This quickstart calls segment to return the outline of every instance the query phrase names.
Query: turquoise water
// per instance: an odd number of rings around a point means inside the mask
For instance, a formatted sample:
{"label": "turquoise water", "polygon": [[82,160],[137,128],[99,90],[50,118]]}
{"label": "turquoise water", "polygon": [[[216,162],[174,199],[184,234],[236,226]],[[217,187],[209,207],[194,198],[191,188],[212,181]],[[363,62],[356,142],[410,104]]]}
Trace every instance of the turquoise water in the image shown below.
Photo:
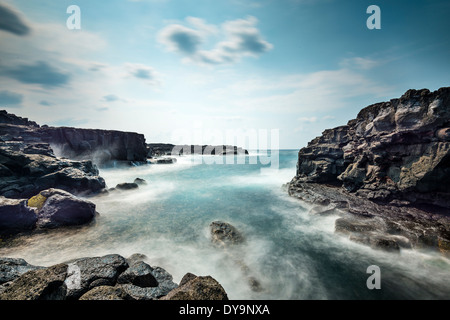
{"label": "turquoise water", "polygon": [[[399,254],[373,250],[334,234],[334,223],[336,216],[318,216],[309,213],[310,205],[288,196],[282,186],[294,176],[298,150],[279,151],[279,164],[273,158],[271,163],[261,165],[261,155],[252,152],[249,156],[227,156],[232,164],[210,164],[224,157],[180,157],[176,164],[104,169],[100,172],[109,187],[114,187],[117,183],[131,182],[138,177],[146,180],[147,184],[136,190],[112,193],[106,196],[92,198],[100,214],[95,224],[72,230],[57,230],[22,238],[16,247],[0,249],[0,256],[24,257],[28,262],[39,265],[50,265],[73,258],[117,253],[126,256],[138,252],[147,255],[152,266],[161,266],[173,275],[175,282],[179,282],[185,273],[190,272],[199,275],[211,275],[221,283],[231,299],[429,299],[450,297],[450,262],[435,253],[404,250]],[[208,225],[217,219],[233,224],[246,237],[245,244],[226,251],[211,245]],[[370,274],[365,272],[371,264],[381,268],[381,290],[369,290],[365,283]],[[246,281],[249,275],[261,284],[262,291],[253,291]]]}

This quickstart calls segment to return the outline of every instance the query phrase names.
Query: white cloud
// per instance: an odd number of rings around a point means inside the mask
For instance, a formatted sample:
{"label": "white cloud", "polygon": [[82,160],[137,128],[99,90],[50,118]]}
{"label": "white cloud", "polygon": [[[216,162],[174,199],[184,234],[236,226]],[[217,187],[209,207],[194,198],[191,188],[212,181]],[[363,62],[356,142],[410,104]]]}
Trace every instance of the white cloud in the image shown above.
{"label": "white cloud", "polygon": [[346,68],[352,68],[365,70],[369,70],[379,65],[381,62],[372,59],[360,57],[354,57],[352,58],[347,58],[342,60],[340,64],[341,67]]}
{"label": "white cloud", "polygon": [[[192,26],[192,28],[177,24],[172,24],[167,26],[160,31],[158,35],[158,41],[161,43],[170,51],[176,52],[184,56],[183,62],[191,62],[204,65],[213,65],[239,62],[243,57],[249,56],[257,57],[273,48],[273,45],[262,38],[259,30],[255,27],[258,21],[255,17],[250,16],[245,19],[239,19],[225,22],[219,28],[213,25],[206,24],[201,18],[189,17],[185,20]],[[206,50],[201,48],[206,41],[209,35],[217,35],[221,33],[223,40],[217,42],[212,49]]]}
{"label": "white cloud", "polygon": [[391,88],[373,81],[369,76],[355,70],[343,69],[326,70],[303,74],[268,78],[263,76],[242,80],[238,79],[230,84],[212,92],[209,96],[219,104],[222,101],[227,101],[226,109],[233,107],[239,110],[254,111],[275,111],[279,113],[296,113],[301,114],[307,112],[325,112],[346,107],[349,100],[364,96],[382,97],[391,93]]}
{"label": "white cloud", "polygon": [[298,118],[298,121],[305,123],[313,123],[318,121],[318,118],[315,116],[311,117],[302,117]]}

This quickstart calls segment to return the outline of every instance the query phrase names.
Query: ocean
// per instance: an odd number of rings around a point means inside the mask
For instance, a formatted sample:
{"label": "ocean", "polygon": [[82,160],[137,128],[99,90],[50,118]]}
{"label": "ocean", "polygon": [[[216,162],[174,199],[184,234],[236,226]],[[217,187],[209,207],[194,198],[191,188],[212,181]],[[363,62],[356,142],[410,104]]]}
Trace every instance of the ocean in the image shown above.
{"label": "ocean", "polygon": [[[188,271],[197,275],[211,275],[223,286],[230,299],[258,300],[329,299],[450,299],[450,261],[435,252],[402,249],[400,253],[384,252],[356,243],[334,233],[334,222],[337,216],[321,216],[310,213],[311,205],[289,196],[283,186],[295,175],[298,150],[281,150],[269,164],[264,154],[252,152],[247,156],[179,156],[175,164],[153,164],[130,167],[113,167],[99,170],[109,188],[124,182],[133,182],[135,178],[145,179],[147,183],[134,190],[112,192],[108,195],[89,198],[96,204],[99,214],[94,224],[77,228],[47,231],[18,238],[11,247],[0,247],[0,256],[19,257],[32,264],[48,266],[75,258],[99,256],[114,253],[127,257],[134,253],[146,254],[150,265],[163,267],[172,275],[177,284]],[[244,244],[225,249],[216,247],[211,243],[209,227],[210,223],[219,220],[231,224],[245,236]],[[374,265],[380,268],[380,289],[369,289],[366,282],[371,275],[367,269]],[[258,291],[248,283],[250,278],[259,282]],[[228,159],[229,164],[220,164],[222,159]]]}

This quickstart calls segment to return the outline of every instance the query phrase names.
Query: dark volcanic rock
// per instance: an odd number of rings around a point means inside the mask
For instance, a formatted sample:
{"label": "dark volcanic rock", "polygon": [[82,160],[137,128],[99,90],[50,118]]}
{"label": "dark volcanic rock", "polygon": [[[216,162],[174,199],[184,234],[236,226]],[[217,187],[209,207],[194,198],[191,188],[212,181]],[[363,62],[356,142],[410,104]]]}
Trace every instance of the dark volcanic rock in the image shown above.
{"label": "dark volcanic rock", "polygon": [[450,142],[448,135],[450,124],[450,88],[442,88],[434,92],[426,90],[409,90],[401,98],[375,104],[361,110],[356,119],[349,121],[347,125],[324,131],[321,136],[313,140],[299,152],[296,180],[302,182],[326,183],[342,186],[349,191],[372,200],[387,202],[398,198],[417,204],[432,204],[450,208],[450,188],[447,183],[450,177]]}
{"label": "dark volcanic rock", "polygon": [[142,261],[133,264],[124,272],[117,278],[117,283],[121,284],[125,284],[127,283],[135,285],[143,288],[148,287],[157,287],[158,283],[156,279],[152,274],[153,268],[149,265]]}
{"label": "dark volcanic rock", "polygon": [[[95,204],[87,200],[76,197],[69,193],[58,189],[50,189],[42,191],[37,197],[43,202],[37,204],[38,208],[37,214],[38,216],[37,226],[41,228],[55,228],[63,226],[67,226],[82,225],[90,222],[96,217]],[[27,202],[30,204],[35,197],[33,197]]]}
{"label": "dark volcanic rock", "polygon": [[173,277],[164,269],[160,267],[154,267],[151,272],[153,276],[156,280],[158,285],[155,287],[141,287],[137,285],[131,284],[119,284],[120,288],[127,294],[130,299],[135,300],[155,300],[168,294],[169,292],[178,287],[178,285],[173,282]]}
{"label": "dark volcanic rock", "polygon": [[107,286],[99,286],[90,290],[79,298],[79,300],[127,300],[128,295],[126,293],[123,289],[119,287]]}
{"label": "dark volcanic rock", "polygon": [[215,221],[210,224],[211,241],[215,244],[222,246],[226,246],[232,244],[238,244],[243,243],[244,239],[242,235],[235,227],[228,223],[220,221]]}
{"label": "dark volcanic rock", "polygon": [[58,150],[59,155],[73,159],[91,160],[98,164],[102,164],[111,161],[128,161],[145,162],[147,158],[147,150],[144,135],[136,133],[110,130],[88,129],[84,129],[64,127],[48,127],[39,129],[42,141],[49,143]]}
{"label": "dark volcanic rock", "polygon": [[17,116],[13,114],[9,114],[6,110],[0,110],[0,123],[10,124],[15,125],[19,125],[32,127],[39,128],[39,126],[36,122],[32,121],[29,121],[28,118],[24,118]]}
{"label": "dark volcanic rock", "polygon": [[67,264],[60,264],[48,268],[30,271],[24,274],[12,282],[0,295],[0,300],[64,300],[66,293],[66,287],[64,282],[67,272]]}
{"label": "dark volcanic rock", "polygon": [[[432,213],[409,205],[387,204],[377,203],[349,192],[339,187],[313,183],[303,183],[293,179],[289,186],[289,194],[314,205],[315,212],[332,211],[339,216],[335,223],[335,230],[340,234],[347,236],[352,240],[378,248],[385,248],[389,249],[393,247],[404,248],[439,248],[439,238],[449,242],[450,236],[450,216],[439,213]],[[386,245],[395,241],[397,245]]]}
{"label": "dark volcanic rock", "polygon": [[6,173],[0,177],[0,195],[11,198],[30,197],[38,193],[43,190],[56,187],[73,193],[86,194],[98,192],[105,187],[105,180],[99,176],[98,168],[90,161],[74,161],[66,159],[57,158],[50,153],[51,150],[48,145],[39,149],[34,144],[33,153],[27,153],[31,145],[21,142],[13,146],[9,144],[4,144],[0,145],[0,171]]}
{"label": "dark volcanic rock", "polygon": [[177,288],[173,290],[166,295],[160,300],[228,300],[228,296],[224,289],[215,279],[210,276],[199,276],[193,278]]}
{"label": "dark volcanic rock", "polygon": [[147,183],[145,179],[139,178],[137,178],[132,182],[138,185],[146,185]]}
{"label": "dark volcanic rock", "polygon": [[396,250],[401,247],[431,247],[440,248],[438,244],[450,241],[450,187],[447,182],[450,177],[450,88],[442,88],[434,92],[427,90],[409,90],[401,98],[372,105],[361,110],[356,119],[349,121],[347,125],[323,131],[323,135],[314,139],[299,151],[296,175],[289,184],[289,194],[316,205],[312,212],[325,212],[344,216],[336,221],[336,231],[348,235],[352,240],[371,245],[372,247]]}
{"label": "dark volcanic rock", "polygon": [[25,118],[18,117],[5,111],[0,111],[0,195],[11,198],[29,197],[45,189],[52,188],[59,188],[75,194],[97,193],[105,188],[105,182],[98,174],[97,164],[103,165],[108,162],[131,163],[146,163],[147,157],[147,149],[144,136],[136,133],[107,130],[103,130],[40,126]]}
{"label": "dark volcanic rock", "polygon": [[116,185],[115,189],[122,190],[128,190],[137,189],[139,187],[137,183],[121,183]]}
{"label": "dark volcanic rock", "polygon": [[228,299],[225,291],[217,281],[210,277],[200,277],[190,274],[183,277],[181,290],[175,291],[178,287],[169,273],[161,267],[152,267],[141,260],[146,257],[140,254],[136,254],[127,259],[132,265],[128,265],[127,260],[121,256],[116,254],[112,254],[101,257],[91,257],[76,259],[60,264],[49,267],[38,267],[30,265],[23,259],[0,258],[0,300],[137,300],[154,300],[164,297],[170,293],[169,300],[182,298],[211,300],[216,299]]}
{"label": "dark volcanic rock", "polygon": [[0,285],[5,283],[16,279],[25,273],[32,270],[42,269],[45,267],[35,266],[28,263],[23,259],[17,258],[8,258],[4,257],[4,258],[0,257]]}
{"label": "dark volcanic rock", "polygon": [[67,299],[77,299],[91,289],[97,286],[105,285],[114,286],[119,275],[128,268],[128,264],[124,258],[116,254],[112,254],[101,257],[83,258],[68,262],[69,270],[69,275],[66,280],[67,288]]}
{"label": "dark volcanic rock", "polygon": [[27,206],[27,200],[9,199],[0,196],[0,235],[9,235],[17,233],[28,230],[34,229],[37,221],[37,217],[34,209]]}

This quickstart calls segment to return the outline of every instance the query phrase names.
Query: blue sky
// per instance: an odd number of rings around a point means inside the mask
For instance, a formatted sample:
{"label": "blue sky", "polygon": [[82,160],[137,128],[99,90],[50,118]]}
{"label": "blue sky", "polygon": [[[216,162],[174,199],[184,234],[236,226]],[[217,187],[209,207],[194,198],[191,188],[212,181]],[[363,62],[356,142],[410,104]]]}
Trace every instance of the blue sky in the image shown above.
{"label": "blue sky", "polygon": [[[404,0],[375,1],[353,0],[231,0],[227,1],[209,0],[85,0],[56,1],[44,0],[0,0],[0,107],[43,124],[135,131],[145,134],[147,142],[222,144],[228,130],[279,130],[279,148],[300,149],[325,129],[345,124],[367,105],[398,97],[410,88],[435,90],[450,85],[450,18],[450,2],[443,0],[408,1]],[[366,27],[367,7],[374,4],[381,8],[381,30],[371,30]],[[75,4],[81,9],[81,30],[68,30],[66,8]]]}

